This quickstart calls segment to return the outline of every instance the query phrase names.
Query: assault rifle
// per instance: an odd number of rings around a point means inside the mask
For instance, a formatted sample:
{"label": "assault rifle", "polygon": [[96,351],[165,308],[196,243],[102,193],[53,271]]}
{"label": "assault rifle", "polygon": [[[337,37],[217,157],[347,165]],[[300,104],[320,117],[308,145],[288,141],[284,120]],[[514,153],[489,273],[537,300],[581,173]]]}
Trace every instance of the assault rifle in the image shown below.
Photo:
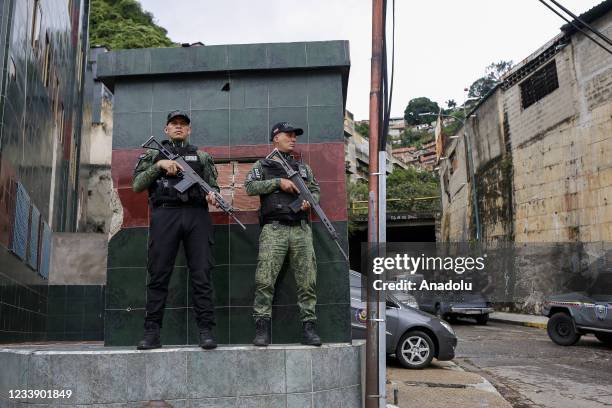
{"label": "assault rifle", "polygon": [[178,163],[184,170],[178,172],[178,176],[183,179],[173,187],[181,193],[183,193],[195,184],[198,184],[201,189],[207,194],[213,192],[218,207],[231,217],[245,230],[247,230],[243,223],[238,220],[234,214],[235,209],[230,204],[226,202],[222,196],[199,176],[180,155],[173,153],[167,149],[161,144],[155,140],[154,136],[151,136],[141,147],[151,149],[158,151],[169,160],[172,160]]}
{"label": "assault rifle", "polygon": [[307,187],[299,173],[290,166],[278,149],[274,149],[265,159],[277,161],[279,163],[287,174],[287,178],[293,182],[299,190],[299,197],[289,205],[292,211],[296,213],[301,210],[301,205],[304,200],[308,201],[322,222],[329,234],[336,244],[346,261],[348,261],[348,256],[340,243],[339,235],[332,224],[327,217],[318,203],[316,203],[310,191]]}

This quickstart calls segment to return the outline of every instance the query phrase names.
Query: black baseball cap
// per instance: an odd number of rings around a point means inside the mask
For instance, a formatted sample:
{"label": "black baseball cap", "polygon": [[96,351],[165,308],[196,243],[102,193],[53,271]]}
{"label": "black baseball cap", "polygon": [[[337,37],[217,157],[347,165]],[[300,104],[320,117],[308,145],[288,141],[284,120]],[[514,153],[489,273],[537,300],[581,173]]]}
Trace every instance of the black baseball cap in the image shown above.
{"label": "black baseball cap", "polygon": [[295,132],[296,136],[302,135],[303,133],[303,129],[294,127],[289,123],[287,122],[281,122],[274,125],[271,130],[270,137],[271,142],[276,134],[283,132]]}
{"label": "black baseball cap", "polygon": [[177,117],[182,117],[186,120],[189,125],[190,123],[190,119],[187,113],[183,111],[177,110],[170,112],[167,116],[167,120],[166,124],[167,124],[173,119]]}

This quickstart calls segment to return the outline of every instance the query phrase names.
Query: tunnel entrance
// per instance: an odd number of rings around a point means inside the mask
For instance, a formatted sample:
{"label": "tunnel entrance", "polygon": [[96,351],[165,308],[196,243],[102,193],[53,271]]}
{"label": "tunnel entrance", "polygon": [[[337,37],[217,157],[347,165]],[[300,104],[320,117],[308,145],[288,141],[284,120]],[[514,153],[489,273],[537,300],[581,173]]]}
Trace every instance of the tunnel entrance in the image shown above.
{"label": "tunnel entrance", "polygon": [[[425,225],[401,225],[397,226],[391,225],[387,225],[387,242],[435,242],[435,224],[433,223]],[[362,243],[367,243],[367,228],[360,230],[349,236],[349,246],[350,268],[356,271],[361,271],[361,247]]]}

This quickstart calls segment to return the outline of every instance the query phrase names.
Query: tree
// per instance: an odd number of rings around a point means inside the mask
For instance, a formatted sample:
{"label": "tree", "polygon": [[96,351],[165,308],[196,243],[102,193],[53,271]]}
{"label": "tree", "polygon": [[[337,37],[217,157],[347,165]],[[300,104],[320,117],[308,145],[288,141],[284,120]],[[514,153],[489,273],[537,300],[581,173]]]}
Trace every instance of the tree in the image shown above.
{"label": "tree", "polygon": [[484,96],[488,93],[494,88],[497,83],[497,80],[486,76],[480,78],[473,82],[469,89],[468,97],[473,98],[480,98]]}
{"label": "tree", "polygon": [[90,16],[90,45],[103,45],[111,49],[124,49],[158,47],[168,47],[173,46],[173,42],[167,37],[167,31],[155,23],[152,14],[143,10],[140,4],[134,0],[92,0]]}
{"label": "tree", "polygon": [[403,147],[414,146],[418,148],[421,148],[423,144],[426,144],[434,139],[434,134],[425,130],[421,130],[405,129],[400,136],[400,143],[398,147]]}
{"label": "tree", "polygon": [[[346,184],[347,200],[349,217],[348,218],[348,229],[349,235],[353,235],[356,232],[364,229],[364,226],[359,224],[358,220],[359,216],[363,210],[359,210],[356,212],[352,212],[352,203],[358,201],[365,202],[366,208],[367,204],[369,191],[368,189],[368,181],[363,181],[351,182],[347,177]],[[367,214],[367,208],[364,210]],[[366,224],[365,228],[367,228]]]}
{"label": "tree", "polygon": [[360,122],[355,124],[355,129],[358,133],[367,138],[369,138],[370,130],[369,126],[367,123],[363,122]]}
{"label": "tree", "polygon": [[512,68],[513,62],[511,61],[503,61],[503,60],[496,63],[492,63],[485,68],[485,76],[482,77],[473,82],[469,89],[468,97],[473,98],[479,98],[483,97],[488,93],[501,81],[501,77]]}
{"label": "tree", "polygon": [[453,99],[449,99],[451,100],[446,101],[447,106],[449,110],[451,110],[457,106],[457,104],[455,100]]}
{"label": "tree", "polygon": [[[440,109],[437,103],[426,97],[418,97],[410,100],[404,112],[404,118],[408,124],[413,126],[421,124],[429,123],[435,120],[436,116]],[[434,115],[419,116],[419,114],[433,112]]]}
{"label": "tree", "polygon": [[[435,173],[426,171],[418,170],[412,167],[406,169],[395,168],[391,174],[387,176],[387,199],[394,199],[401,198],[401,200],[388,201],[387,212],[431,212],[439,209],[439,199],[419,200],[413,198],[435,197],[440,195],[439,180]],[[349,215],[348,228],[350,235],[367,227],[363,222],[363,216],[367,211],[367,204],[369,193],[367,181],[350,182],[347,177],[346,184],[348,211]],[[353,212],[351,204],[359,200],[359,211]]]}
{"label": "tree", "polygon": [[414,198],[433,197],[440,195],[439,178],[432,172],[418,170],[412,166],[406,169],[397,168],[387,178],[387,199],[401,198],[401,200],[388,202],[387,209],[389,212],[400,211],[433,211],[439,208],[439,200],[435,199],[427,200],[413,200]]}

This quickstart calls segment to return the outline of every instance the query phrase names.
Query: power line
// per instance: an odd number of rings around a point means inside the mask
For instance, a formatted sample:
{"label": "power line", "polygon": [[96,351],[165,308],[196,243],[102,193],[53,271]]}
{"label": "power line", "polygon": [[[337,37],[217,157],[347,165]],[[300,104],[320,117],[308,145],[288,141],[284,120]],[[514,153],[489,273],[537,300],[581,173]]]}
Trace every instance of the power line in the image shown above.
{"label": "power line", "polygon": [[387,50],[386,29],[386,23],[387,19],[386,15],[387,5],[387,1],[384,0],[384,6],[383,17],[384,21],[383,26],[383,57],[381,75],[382,73],[382,82],[383,94],[382,109],[380,110],[382,122],[382,132],[379,141],[379,150],[382,151],[386,150],[386,144],[387,140],[390,116],[393,90],[394,72],[395,42],[395,0],[392,0],[392,37],[391,60],[391,73],[390,84],[389,84],[387,60],[388,60]]}
{"label": "power line", "polygon": [[554,4],[575,20],[579,22],[586,27],[592,32],[602,39],[611,46],[612,44],[612,40],[602,33],[587,23],[578,16],[574,14],[569,10],[557,1],[555,0],[549,0]]}
{"label": "power line", "polygon": [[573,26],[584,35],[593,42],[612,55],[612,51],[606,47],[598,41],[592,37],[584,30],[576,24],[568,19],[543,0],[537,0],[539,1],[548,8],[561,18]]}

